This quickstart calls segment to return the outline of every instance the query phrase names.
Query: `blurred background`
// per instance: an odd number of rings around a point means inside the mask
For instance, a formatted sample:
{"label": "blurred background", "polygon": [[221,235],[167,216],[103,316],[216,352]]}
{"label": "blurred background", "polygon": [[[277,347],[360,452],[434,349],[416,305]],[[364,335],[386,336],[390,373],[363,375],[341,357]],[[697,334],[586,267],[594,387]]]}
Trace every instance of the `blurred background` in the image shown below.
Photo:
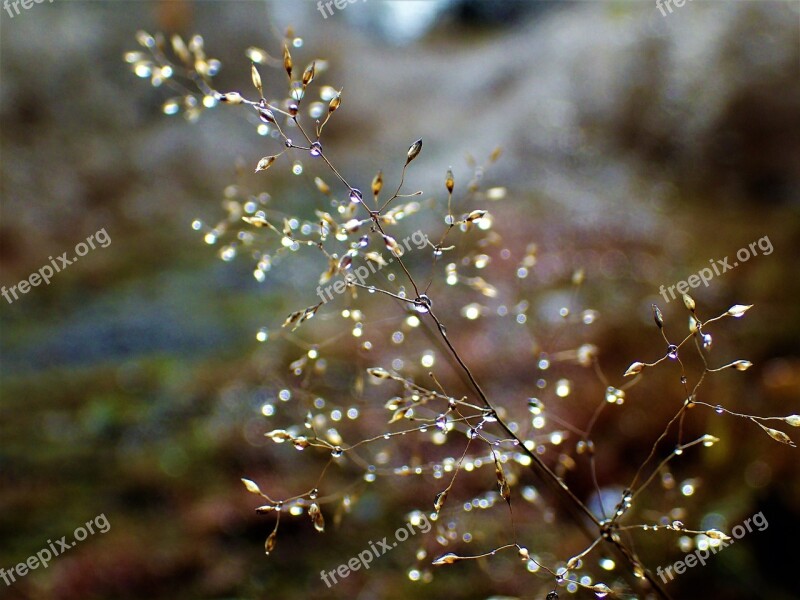
{"label": "blurred background", "polygon": [[[287,314],[315,303],[320,261],[311,255],[281,256],[259,282],[246,251],[235,257],[203,238],[233,197],[269,192],[270,202],[313,218],[313,167],[296,177],[286,162],[254,176],[255,161],[281,148],[238,111],[223,107],[201,112],[198,124],[163,112],[172,93],[136,76],[122,56],[138,47],[136,31],[203,35],[207,53],[223,63],[215,85],[254,97],[245,50],[255,45],[279,57],[288,25],[296,65],[326,58],[321,84],[344,88],[342,107],[326,128],[326,153],[365,191],[378,168],[395,187],[409,144],[422,136],[425,148],[409,172],[406,190],[424,189],[423,211],[408,222],[407,231],[441,232],[445,170],[453,165],[457,199],[475,173],[465,155],[482,162],[499,145],[503,156],[483,175],[483,188],[505,188],[489,199],[496,237],[451,259],[499,288],[497,299],[445,283],[441,261],[431,288],[451,336],[483,384],[512,413],[534,395],[545,401],[546,431],[564,431],[570,449],[545,448],[548,462],[576,456],[568,481],[587,503],[594,488],[565,423],[581,428],[633,360],[654,361],[665,353],[649,305],[659,303],[672,339],[684,337],[688,315],[680,300],[665,303],[657,291],[766,236],[773,247],[692,292],[705,319],[737,303],[755,305],[744,319],[717,322],[710,359],[716,366],[743,358],[755,363],[745,374],[726,369],[702,386],[697,399],[744,414],[783,416],[800,412],[800,280],[795,262],[800,246],[800,5],[796,2],[689,2],[663,15],[653,2],[532,2],[457,0],[355,2],[324,16],[314,2],[53,1],[0,17],[0,284],[10,287],[102,228],[111,240],[12,303],[0,299],[0,567],[9,568],[101,513],[112,526],[8,587],[0,581],[0,597],[26,599],[163,598],[544,598],[553,581],[520,567],[515,555],[428,570],[430,559],[448,550],[477,554],[509,540],[508,514],[502,505],[471,515],[457,507],[496,488],[489,470],[458,487],[448,547],[420,535],[328,590],[318,577],[402,525],[411,510],[430,510],[443,480],[388,476],[364,486],[358,464],[331,467],[326,493],[354,488],[350,514],[323,506],[329,527],[319,535],[305,516],[282,518],[276,551],[265,558],[263,545],[275,519],[253,513],[259,499],[245,492],[240,477],[255,479],[268,494],[286,498],[312,488],[330,457],[272,444],[263,432],[303,421],[303,395],[325,396],[321,412],[356,410],[339,428],[363,439],[386,431],[384,404],[398,390],[362,384],[357,372],[380,364],[422,379],[431,360],[419,362],[431,343],[406,331],[407,344],[392,340],[406,317],[397,305],[366,310],[364,339],[333,337],[353,320],[339,317],[345,298],[292,336],[278,333]],[[671,465],[676,488],[663,479],[643,501],[638,523],[680,514],[687,526],[730,528],[760,510],[770,523],[666,586],[675,598],[797,598],[790,546],[800,534],[800,472],[796,449],[777,443],[753,423],[697,406],[685,422],[688,433],[717,435],[722,442]],[[594,430],[600,486],[617,492],[625,486],[684,397],[673,363],[628,390],[625,405],[606,407]],[[532,553],[540,541],[560,561],[587,540],[553,508],[532,502],[519,527]],[[652,569],[684,557],[675,534],[636,537],[636,549]],[[328,373],[324,393],[293,374],[290,364],[317,342],[324,347]],[[542,369],[541,358],[593,343],[608,381],[566,360]],[[406,440],[383,448],[386,468],[410,464],[427,448]],[[587,278],[573,304],[582,320],[564,327],[557,310],[572,301],[571,274],[580,267]],[[443,355],[436,354],[436,374],[454,394],[468,393]],[[629,585],[621,569],[602,568],[593,554],[586,569]],[[266,90],[285,87],[284,73],[264,67]],[[539,253],[528,274],[516,270],[534,242]],[[423,281],[430,275],[430,257],[409,259]],[[459,457],[465,438],[453,436],[443,449]],[[561,380],[570,381],[571,394],[553,392]],[[777,422],[796,442],[800,431]],[[686,362],[696,380],[697,360]]]}

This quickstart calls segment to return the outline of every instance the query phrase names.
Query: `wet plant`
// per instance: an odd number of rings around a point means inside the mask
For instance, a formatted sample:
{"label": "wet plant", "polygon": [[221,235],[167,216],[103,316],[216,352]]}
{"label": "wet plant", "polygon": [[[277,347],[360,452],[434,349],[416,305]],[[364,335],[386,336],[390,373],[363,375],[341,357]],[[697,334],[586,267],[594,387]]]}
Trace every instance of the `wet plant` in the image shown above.
{"label": "wet plant", "polygon": [[[406,181],[424,151],[423,139],[405,141],[391,177],[378,170],[368,183],[356,184],[326,149],[326,128],[347,105],[343,90],[319,83],[328,62],[316,59],[299,68],[294,58],[302,43],[290,30],[277,57],[260,48],[248,48],[252,92],[219,91],[213,82],[221,64],[207,55],[202,40],[138,33],[141,50],[125,54],[135,74],[176,93],[164,103],[164,112],[197,121],[204,111],[226,105],[241,110],[265,141],[265,155],[251,160],[254,177],[270,177],[279,167],[308,178],[316,199],[304,192],[302,204],[249,189],[245,173],[224,192],[225,217],[212,226],[196,219],[192,225],[226,262],[244,254],[254,260],[254,279],[269,285],[272,270],[296,259],[296,279],[308,272],[308,297],[315,300],[267,324],[255,334],[259,341],[292,349],[283,366],[291,380],[261,412],[275,424],[265,436],[290,452],[316,453],[326,458],[320,473],[307,473],[308,484],[281,496],[248,478],[245,488],[260,499],[256,511],[274,520],[264,546],[267,554],[278,552],[281,519],[306,517],[320,534],[329,520],[340,523],[366,490],[393,478],[398,487],[411,477],[425,482],[427,496],[407,514],[411,524],[427,517],[435,526],[422,540],[406,576],[422,585],[433,580],[438,570],[465,561],[496,562],[511,556],[520,575],[534,579],[537,592],[551,600],[564,593],[588,592],[597,597],[670,597],[637,551],[643,536],[672,536],[673,543],[716,545],[730,538],[723,531],[692,526],[692,515],[679,501],[692,494],[700,478],[675,481],[671,465],[720,442],[713,434],[690,436],[688,432],[704,425],[703,415],[721,414],[745,419],[779,443],[795,446],[782,427],[800,425],[800,415],[760,417],[706,400],[703,384],[719,372],[746,371],[752,364],[745,359],[719,360],[711,353],[713,330],[724,321],[743,317],[752,306],[737,304],[707,319],[690,296],[683,295],[689,330],[680,335],[653,304],[654,336],[662,348],[611,377],[602,367],[599,348],[584,338],[600,313],[580,302],[586,274],[577,268],[558,284],[569,291],[556,316],[533,334],[532,297],[541,287],[525,284],[540,265],[540,248],[533,242],[513,251],[490,207],[506,199],[506,188],[483,186],[501,151],[496,149],[482,162],[469,158],[467,184],[459,185],[451,168],[434,195],[406,188]],[[675,408],[645,455],[635,457],[632,478],[616,482],[603,480],[597,465],[605,441],[594,433],[604,413],[651,396],[637,389],[654,369],[668,370],[674,395],[658,398]],[[490,334],[527,349],[530,382],[513,383],[480,347]],[[425,234],[428,245],[414,250],[397,242],[408,234],[408,221]],[[325,303],[316,301],[315,287],[337,281],[345,292]],[[354,268],[375,264],[368,279],[351,277]],[[595,381],[584,394],[578,388],[579,370]],[[499,528],[480,515],[499,515],[507,525]],[[286,90],[268,100],[265,90]]]}

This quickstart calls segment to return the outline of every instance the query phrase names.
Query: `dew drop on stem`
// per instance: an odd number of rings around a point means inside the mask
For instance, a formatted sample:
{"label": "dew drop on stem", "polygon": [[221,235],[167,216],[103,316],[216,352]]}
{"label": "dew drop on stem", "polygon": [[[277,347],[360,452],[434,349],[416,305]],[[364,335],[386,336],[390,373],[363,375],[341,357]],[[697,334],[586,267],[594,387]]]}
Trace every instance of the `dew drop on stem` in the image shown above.
{"label": "dew drop on stem", "polygon": [[432,306],[432,301],[427,295],[423,294],[415,299],[413,308],[416,312],[424,314],[429,312]]}

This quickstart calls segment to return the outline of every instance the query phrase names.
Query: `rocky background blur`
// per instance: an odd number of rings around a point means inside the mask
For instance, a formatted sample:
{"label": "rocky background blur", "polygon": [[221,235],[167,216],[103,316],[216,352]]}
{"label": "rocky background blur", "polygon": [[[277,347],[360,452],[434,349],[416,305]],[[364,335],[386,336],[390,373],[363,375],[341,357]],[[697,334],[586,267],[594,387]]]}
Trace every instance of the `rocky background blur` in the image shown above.
{"label": "rocky background blur", "polygon": [[[313,265],[275,270],[259,285],[246,256],[224,264],[189,223],[219,219],[223,189],[234,180],[237,158],[249,164],[267,152],[251,124],[224,109],[210,111],[195,126],[160,110],[169,94],[137,79],[122,59],[138,29],[204,36],[209,53],[222,61],[219,88],[249,90],[248,45],[279,52],[283,29],[290,23],[304,42],[297,55],[330,60],[325,82],[345,90],[342,110],[331,123],[326,148],[364,189],[378,167],[395,174],[410,142],[424,136],[425,152],[414,164],[412,188],[440,192],[448,165],[466,182],[465,153],[486,157],[497,144],[505,153],[486,178],[509,189],[506,199],[492,207],[497,228],[517,253],[535,241],[542,252],[541,292],[532,287],[530,313],[547,329],[574,267],[586,269],[588,302],[601,315],[590,334],[608,373],[620,374],[632,360],[654,358],[662,351],[649,306],[657,301],[676,331],[685,331],[686,314],[680,300],[665,306],[657,291],[767,235],[775,252],[754,258],[693,293],[706,317],[737,303],[756,305],[743,320],[724,322],[714,340],[723,357],[749,359],[756,365],[746,373],[721,377],[710,384],[705,401],[760,416],[800,413],[800,280],[795,262],[800,246],[800,14],[797,2],[691,2],[664,17],[652,2],[358,2],[324,19],[312,2],[90,2],[55,0],[0,19],[0,284],[10,287],[102,227],[112,240],[11,304],[0,299],[0,567],[8,568],[102,512],[112,524],[108,534],[94,536],[12,586],[0,582],[0,596],[11,598],[483,598],[495,593],[532,598],[527,577],[471,562],[424,585],[409,581],[413,542],[328,591],[317,575],[362,550],[369,539],[393,532],[412,508],[430,507],[436,489],[401,480],[383,479],[349,520],[320,536],[302,519],[287,519],[275,556],[262,556],[271,520],[258,518],[238,478],[251,477],[290,489],[308,489],[322,464],[277,451],[262,435],[274,427],[265,415],[280,389],[292,385],[289,351],[257,343],[256,331],[315,301]],[[705,430],[723,439],[717,449],[676,467],[676,478],[700,476],[695,494],[683,502],[695,519],[723,517],[729,527],[760,510],[771,524],[668,586],[677,598],[792,598],[799,592],[788,550],[800,534],[798,450],[774,443],[751,422],[713,416]],[[603,445],[602,480],[625,481],[634,456],[641,460],[680,401],[679,394],[651,390],[598,424]],[[456,335],[490,388],[527,395],[535,357],[493,333],[492,324],[480,319]],[[247,181],[276,197],[297,195],[298,179],[280,173]],[[683,557],[666,536],[643,549],[656,567]],[[585,376],[585,398],[602,396],[602,385]],[[588,402],[570,421],[583,422],[594,404]],[[454,323],[463,301],[452,297]],[[490,381],[501,364],[504,381]]]}

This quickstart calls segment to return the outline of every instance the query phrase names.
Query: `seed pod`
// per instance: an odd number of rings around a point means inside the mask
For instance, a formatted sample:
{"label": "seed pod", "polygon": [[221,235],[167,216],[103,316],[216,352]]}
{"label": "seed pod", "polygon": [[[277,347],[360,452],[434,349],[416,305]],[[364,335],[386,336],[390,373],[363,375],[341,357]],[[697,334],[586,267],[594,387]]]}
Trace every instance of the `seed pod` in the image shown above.
{"label": "seed pod", "polygon": [[496,476],[500,495],[506,502],[510,503],[510,488],[506,478],[502,469],[499,462],[496,462]]}
{"label": "seed pod", "polygon": [[659,308],[656,304],[652,304],[653,313],[655,322],[657,326],[661,329],[664,325],[663,316]]}
{"label": "seed pod", "polygon": [[696,308],[696,304],[693,298],[688,294],[683,294],[683,300],[686,307],[690,312],[694,312]]}
{"label": "seed pod", "polygon": [[460,557],[453,553],[448,553],[441,556],[434,560],[431,564],[435,566],[446,564],[451,564],[461,559]]}
{"label": "seed pod", "polygon": [[287,72],[288,76],[291,80],[293,63],[287,44],[284,44],[284,67]]}
{"label": "seed pod", "polygon": [[407,153],[407,157],[406,166],[413,160],[418,156],[421,151],[423,142],[421,138],[414,142],[409,148]]}
{"label": "seed pod", "polygon": [[473,222],[478,220],[484,217],[487,213],[487,211],[478,209],[479,210],[474,210],[469,213],[465,219],[466,222]]}
{"label": "seed pod", "polygon": [[242,478],[241,479],[245,486],[248,492],[256,494],[261,494],[259,487],[256,483],[251,480]]}
{"label": "seed pod", "polygon": [[333,113],[334,111],[338,109],[341,103],[341,89],[338,94],[331,99],[329,103],[329,114]]}
{"label": "seed pod", "polygon": [[372,189],[373,195],[377,198],[378,194],[379,195],[383,185],[382,171],[379,171],[375,176],[372,182]]}
{"label": "seed pod", "polygon": [[386,247],[392,254],[398,257],[402,256],[403,252],[402,248],[394,238],[388,235],[383,236]]}
{"label": "seed pod", "polygon": [[796,427],[800,427],[800,415],[792,415],[785,417],[783,420],[790,425]]}
{"label": "seed pod", "polygon": [[319,506],[316,502],[311,504],[309,508],[308,513],[316,530],[321,533],[324,532],[325,524],[323,516]]}
{"label": "seed pod", "polygon": [[752,307],[752,305],[741,305],[737,304],[728,309],[727,314],[734,317],[739,318],[744,315],[744,313]]}
{"label": "seed pod", "polygon": [[344,224],[343,227],[348,233],[353,233],[357,232],[362,223],[362,221],[358,219],[351,219]]}
{"label": "seed pod", "polygon": [[445,184],[448,191],[448,193],[452,194],[454,187],[454,178],[453,174],[452,169],[448,169],[446,176]]}
{"label": "seed pod", "polygon": [[306,69],[303,74],[302,81],[303,87],[304,87],[311,83],[315,76],[315,62],[312,62]]}
{"label": "seed pod", "polygon": [[706,536],[712,539],[721,540],[730,540],[731,538],[727,534],[715,529],[711,529],[704,532]]}
{"label": "seed pod", "polygon": [[391,377],[390,373],[384,369],[380,367],[367,368],[367,373],[376,378],[381,379],[387,379]]}
{"label": "seed pod", "polygon": [[228,92],[230,93],[220,94],[219,101],[234,105],[237,104],[241,104],[243,101],[243,97],[237,92]]}
{"label": "seed pod", "polygon": [[643,362],[633,362],[628,368],[624,374],[624,376],[628,376],[635,375],[641,372],[645,366]]}
{"label": "seed pod", "polygon": [[276,531],[273,531],[267,538],[265,542],[265,554],[268,555],[273,551],[276,545]]}
{"label": "seed pod", "polygon": [[276,429],[271,431],[264,434],[265,437],[271,438],[274,442],[278,443],[282,443],[288,440],[292,439],[292,435],[287,431],[283,429]]}
{"label": "seed pod", "polygon": [[[757,424],[773,439],[781,443],[783,443],[793,447],[796,445],[791,438],[785,433],[779,430],[773,429],[765,426],[760,423]],[[708,532],[705,533],[708,535]]]}
{"label": "seed pod", "polygon": [[374,252],[369,252],[365,254],[365,258],[370,261],[382,267],[388,264],[381,254]]}
{"label": "seed pod", "polygon": [[258,163],[255,172],[263,171],[266,170],[273,164],[277,157],[273,155],[274,156],[269,156],[263,157]]}
{"label": "seed pod", "polygon": [[251,66],[251,76],[253,84],[256,89],[261,97],[263,97],[263,93],[261,76],[256,67],[255,62]]}
{"label": "seed pod", "polygon": [[275,118],[273,113],[270,109],[258,106],[256,109],[259,114],[261,120],[266,123],[275,123]]}
{"label": "seed pod", "polygon": [[258,228],[264,227],[269,225],[268,221],[264,218],[259,216],[260,217],[252,216],[254,217],[245,216],[241,218],[245,222],[254,226]]}

